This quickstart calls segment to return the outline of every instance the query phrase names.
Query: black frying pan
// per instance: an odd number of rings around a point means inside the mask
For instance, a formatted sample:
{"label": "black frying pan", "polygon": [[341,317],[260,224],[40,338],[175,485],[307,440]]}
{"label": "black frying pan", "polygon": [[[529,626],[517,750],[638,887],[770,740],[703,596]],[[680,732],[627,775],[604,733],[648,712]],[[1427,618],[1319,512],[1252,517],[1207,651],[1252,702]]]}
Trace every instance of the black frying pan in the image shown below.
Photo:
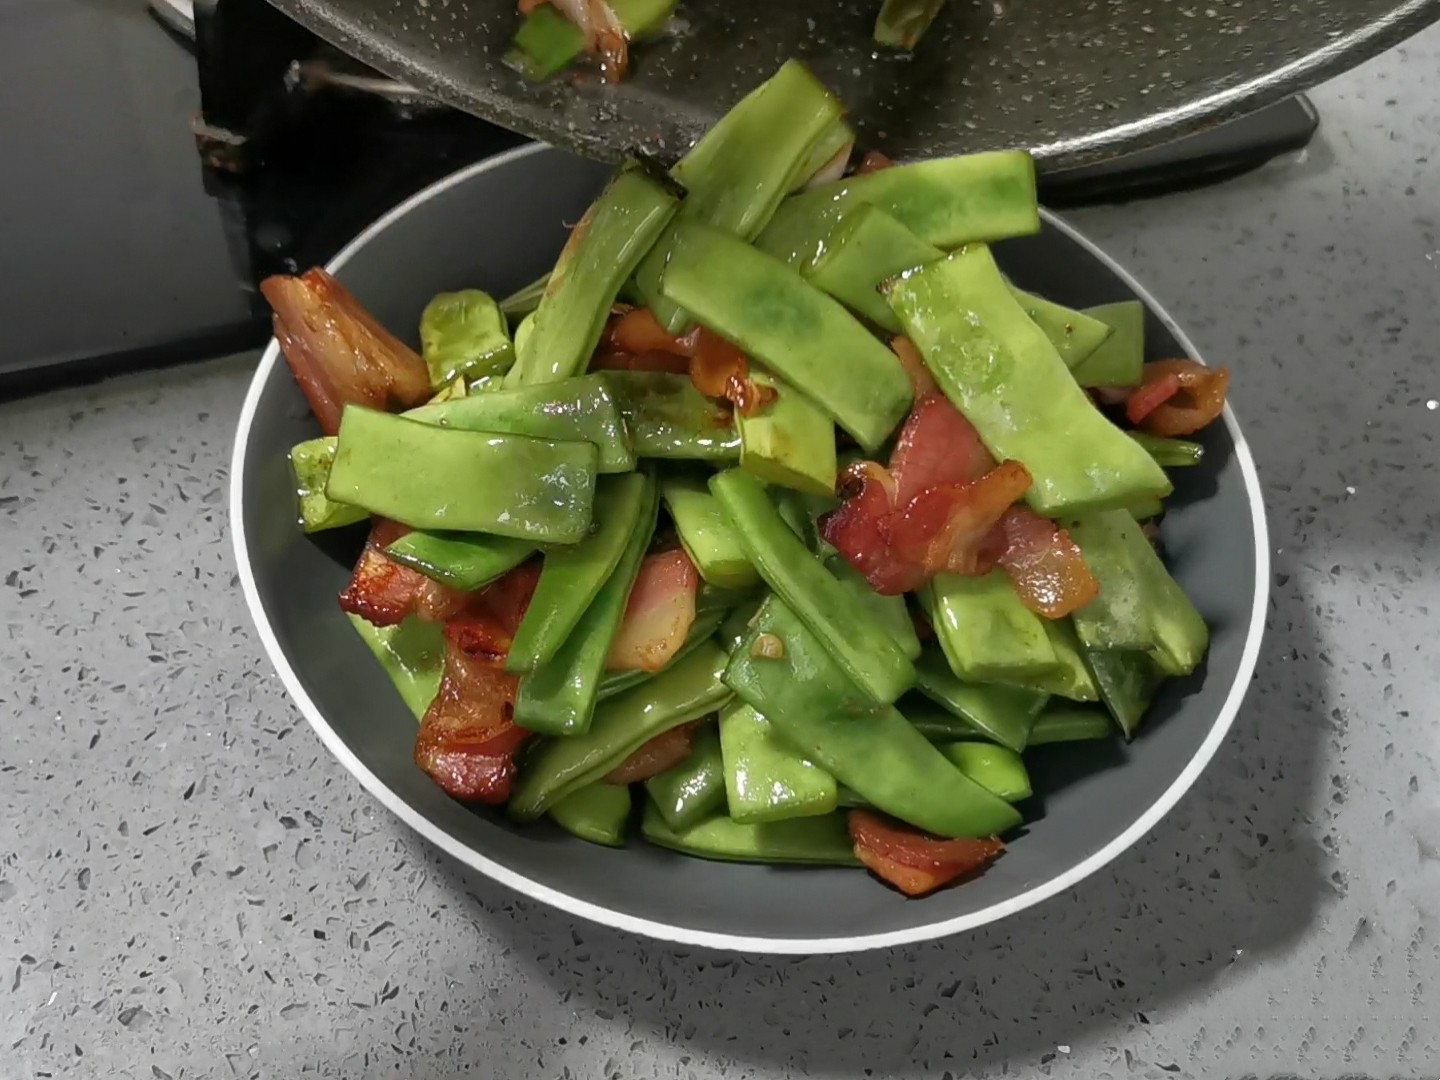
{"label": "black frying pan", "polygon": [[864,145],[882,148],[893,157],[917,157],[1003,146],[1027,146],[1051,166],[1071,166],[1152,145],[1263,106],[1359,62],[1440,17],[1440,0],[950,0],[912,57],[877,51],[869,38],[879,0],[681,0],[680,13],[689,30],[637,48],[631,80],[617,87],[563,77],[534,87],[499,63],[518,18],[511,0],[275,0],[275,4],[337,47],[468,112],[592,157],[614,159],[638,144],[673,158],[737,99],[789,57],[803,58],[847,103]]}

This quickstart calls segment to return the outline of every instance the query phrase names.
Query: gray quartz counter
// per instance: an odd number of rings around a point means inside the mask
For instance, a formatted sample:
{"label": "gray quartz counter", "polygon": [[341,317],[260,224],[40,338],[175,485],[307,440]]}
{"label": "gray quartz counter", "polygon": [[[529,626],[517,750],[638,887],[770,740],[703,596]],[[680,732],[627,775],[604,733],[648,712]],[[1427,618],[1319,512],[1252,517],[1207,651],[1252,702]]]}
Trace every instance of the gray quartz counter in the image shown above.
{"label": "gray quartz counter", "polygon": [[1234,401],[1266,483],[1275,565],[1269,634],[1251,694],[1230,739],[1193,791],[1148,839],[1080,886],[1010,920],[940,944],[835,959],[767,960],[674,950],[556,915],[456,866],[392,819],[330,758],[287,700],[252,631],[235,579],[225,517],[228,451],[252,356],[0,405],[0,1077],[715,1077],[1227,1077],[1280,1074],[1433,1077],[1440,1073],[1440,706],[1440,31],[1432,31],[1318,92],[1323,134],[1304,156],[1219,187],[1136,206],[1085,211],[1074,219],[1152,287],[1212,360],[1233,366]]}

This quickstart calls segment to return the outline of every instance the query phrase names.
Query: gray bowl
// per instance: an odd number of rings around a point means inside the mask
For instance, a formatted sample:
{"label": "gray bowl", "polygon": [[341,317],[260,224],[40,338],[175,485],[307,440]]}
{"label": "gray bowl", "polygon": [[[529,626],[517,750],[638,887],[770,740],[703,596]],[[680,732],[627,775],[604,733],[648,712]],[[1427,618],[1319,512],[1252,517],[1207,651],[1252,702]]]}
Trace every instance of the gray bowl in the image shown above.
{"label": "gray bowl", "polygon": [[[240,580],[262,641],[294,700],[331,752],[383,803],[426,838],[499,882],[578,916],[675,942],[771,953],[830,953],[919,941],[969,929],[1019,911],[1080,881],[1143,836],[1191,785],[1228,731],[1250,680],[1260,644],[1269,571],[1263,504],[1253,463],[1233,414],[1205,433],[1205,465],[1176,472],[1177,489],[1162,529],[1173,571],[1213,628],[1207,664],[1190,678],[1169,682],[1135,742],[1042,747],[1031,755],[1036,796],[1026,808],[1029,823],[994,866],[972,883],[910,902],[856,870],[725,865],[681,857],[635,841],[621,851],[575,841],[547,823],[518,828],[491,811],[473,809],[447,798],[411,761],[415,722],[336,605],[364,531],[307,538],[297,529],[286,451],[317,430],[273,341],[262,357],[241,413],[232,468],[231,517]],[[420,310],[434,293],[473,285],[501,296],[545,273],[573,223],[608,177],[607,167],[533,144],[459,172],[400,205],[356,238],[329,266],[385,325],[413,341]],[[1147,304],[1150,358],[1198,353],[1139,285],[1080,235],[1049,214],[1040,235],[997,245],[997,258],[1017,283],[1076,307],[1137,296]]]}

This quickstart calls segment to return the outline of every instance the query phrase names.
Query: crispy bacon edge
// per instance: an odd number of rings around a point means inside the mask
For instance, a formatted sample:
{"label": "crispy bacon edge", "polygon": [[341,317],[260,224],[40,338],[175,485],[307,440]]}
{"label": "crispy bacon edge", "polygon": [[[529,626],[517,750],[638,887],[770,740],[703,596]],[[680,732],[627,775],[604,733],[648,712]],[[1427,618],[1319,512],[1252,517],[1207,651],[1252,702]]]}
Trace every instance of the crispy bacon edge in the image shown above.
{"label": "crispy bacon edge", "polygon": [[848,827],[856,856],[871,872],[909,897],[923,896],[966,875],[982,870],[1003,852],[1004,844],[998,838],[942,840],[896,824],[874,813],[863,810],[852,810],[848,817]]}

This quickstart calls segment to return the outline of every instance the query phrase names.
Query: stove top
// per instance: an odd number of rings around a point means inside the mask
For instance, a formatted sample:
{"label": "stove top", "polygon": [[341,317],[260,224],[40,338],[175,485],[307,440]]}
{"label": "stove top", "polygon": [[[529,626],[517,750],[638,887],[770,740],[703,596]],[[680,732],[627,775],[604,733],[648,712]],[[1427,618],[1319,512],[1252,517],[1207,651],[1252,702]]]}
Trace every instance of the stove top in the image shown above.
{"label": "stove top", "polygon": [[[7,163],[0,171],[0,395],[8,396],[139,367],[210,358],[264,343],[270,322],[254,286],[264,275],[324,262],[355,233],[394,204],[438,178],[521,141],[514,133],[430,102],[337,54],[261,0],[166,0],[156,0],[164,25],[137,0],[0,0],[0,68],[14,89],[0,96],[0,141]],[[1307,102],[1296,99],[1165,148],[1103,165],[1042,177],[1042,198],[1052,206],[1138,197],[1231,175],[1307,142],[1317,121]]]}

